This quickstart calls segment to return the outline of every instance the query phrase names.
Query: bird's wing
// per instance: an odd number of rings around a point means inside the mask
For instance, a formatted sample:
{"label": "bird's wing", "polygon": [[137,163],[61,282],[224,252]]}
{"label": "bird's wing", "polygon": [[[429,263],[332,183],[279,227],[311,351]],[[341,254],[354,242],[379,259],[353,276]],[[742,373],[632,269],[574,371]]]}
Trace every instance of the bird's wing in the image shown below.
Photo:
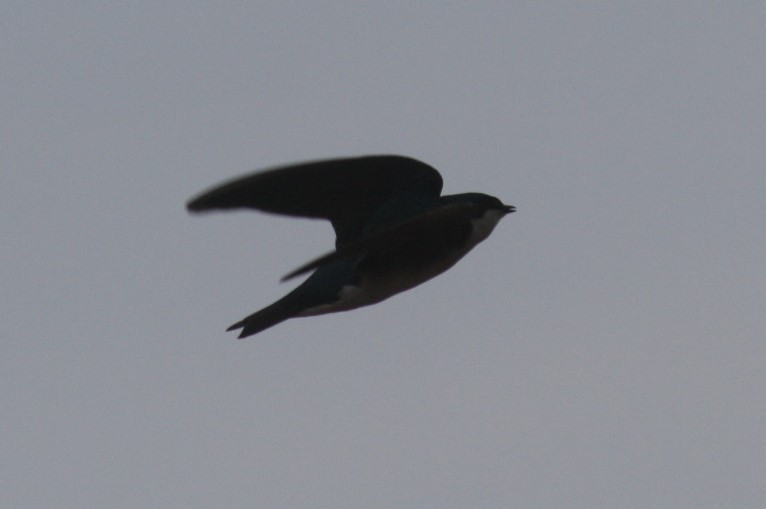
{"label": "bird's wing", "polygon": [[439,196],[442,188],[442,179],[438,171],[423,162],[403,156],[382,155],[317,161],[282,167],[253,174],[222,184],[196,197],[187,203],[187,208],[193,212],[221,209],[247,208],[287,215],[330,219],[337,236],[336,246],[341,246],[359,237],[366,222],[378,208],[392,198],[402,194],[415,194],[433,199]]}
{"label": "bird's wing", "polygon": [[432,250],[439,252],[446,249],[459,247],[470,234],[470,221],[481,214],[481,207],[471,203],[450,203],[395,224],[353,241],[305,264],[283,277],[283,282],[344,257],[371,254],[384,259],[399,256],[403,253],[412,253],[423,254]]}

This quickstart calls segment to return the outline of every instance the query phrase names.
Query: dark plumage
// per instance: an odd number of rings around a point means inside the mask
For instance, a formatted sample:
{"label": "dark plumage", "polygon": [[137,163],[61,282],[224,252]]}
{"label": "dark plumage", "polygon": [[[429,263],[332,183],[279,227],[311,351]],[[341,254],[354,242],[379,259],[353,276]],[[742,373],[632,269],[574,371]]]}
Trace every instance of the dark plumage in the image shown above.
{"label": "dark plumage", "polygon": [[306,264],[287,275],[284,280],[314,270],[310,277],[282,299],[234,324],[228,330],[241,329],[240,338],[254,334],[289,318],[347,310],[377,302],[422,283],[449,268],[489,234],[502,216],[515,210],[494,197],[478,193],[441,196],[442,178],[434,168],[413,158],[386,155],[328,160],[298,164],[265,171],[239,178],[214,188],[191,200],[186,207],[193,212],[223,209],[248,208],[285,215],[329,219],[336,233],[336,250]]}

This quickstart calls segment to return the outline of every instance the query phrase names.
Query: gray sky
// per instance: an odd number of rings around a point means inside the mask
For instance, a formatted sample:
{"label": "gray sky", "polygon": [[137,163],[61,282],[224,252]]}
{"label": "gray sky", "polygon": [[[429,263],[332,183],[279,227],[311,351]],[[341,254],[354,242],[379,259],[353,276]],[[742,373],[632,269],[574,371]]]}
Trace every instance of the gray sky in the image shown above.
{"label": "gray sky", "polygon": [[[0,10],[1,114],[0,180],[2,385],[0,506],[19,508],[403,508],[766,507],[766,225],[764,219],[766,141],[766,5],[762,2],[245,2],[5,2]],[[519,207],[486,241],[444,276],[381,304],[349,313],[289,321],[243,342],[224,328],[290,290],[278,277],[333,246],[329,224],[245,212],[189,217],[184,200],[215,183],[258,168],[308,159],[369,153],[400,153],[420,158],[442,171],[446,193],[485,191]]]}

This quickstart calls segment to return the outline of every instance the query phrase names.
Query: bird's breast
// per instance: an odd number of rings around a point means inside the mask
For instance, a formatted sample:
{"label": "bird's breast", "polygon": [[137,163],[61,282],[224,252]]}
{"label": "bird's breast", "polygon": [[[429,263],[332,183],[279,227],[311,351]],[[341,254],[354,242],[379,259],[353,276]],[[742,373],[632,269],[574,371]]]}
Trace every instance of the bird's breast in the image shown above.
{"label": "bird's breast", "polygon": [[479,243],[488,237],[504,214],[496,210],[489,210],[480,217],[471,221],[471,232],[460,247],[452,247],[429,255],[426,261],[413,265],[407,265],[402,263],[378,264],[364,271],[364,263],[360,264],[354,283],[342,286],[336,301],[303,311],[302,316],[308,316],[348,310],[377,303],[397,294],[415,287],[427,281],[449,269]]}

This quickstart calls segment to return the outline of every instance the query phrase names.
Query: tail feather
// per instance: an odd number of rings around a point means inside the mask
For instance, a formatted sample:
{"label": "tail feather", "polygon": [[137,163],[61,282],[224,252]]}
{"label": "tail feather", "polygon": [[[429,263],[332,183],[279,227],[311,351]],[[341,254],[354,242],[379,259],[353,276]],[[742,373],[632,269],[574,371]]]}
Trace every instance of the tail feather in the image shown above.
{"label": "tail feather", "polygon": [[[296,316],[303,316],[305,312],[327,304],[331,304],[337,301],[342,287],[353,280],[353,273],[359,259],[341,259],[319,268],[305,281],[286,295],[272,304],[250,315],[229,327],[228,331],[242,329],[238,338],[244,338],[255,334]],[[329,309],[320,312],[333,312]]]}
{"label": "tail feather", "polygon": [[250,315],[236,323],[228,327],[226,331],[232,331],[238,329],[242,329],[238,337],[240,339],[253,335],[280,323],[294,316],[301,311],[296,309],[287,302],[280,300]]}

